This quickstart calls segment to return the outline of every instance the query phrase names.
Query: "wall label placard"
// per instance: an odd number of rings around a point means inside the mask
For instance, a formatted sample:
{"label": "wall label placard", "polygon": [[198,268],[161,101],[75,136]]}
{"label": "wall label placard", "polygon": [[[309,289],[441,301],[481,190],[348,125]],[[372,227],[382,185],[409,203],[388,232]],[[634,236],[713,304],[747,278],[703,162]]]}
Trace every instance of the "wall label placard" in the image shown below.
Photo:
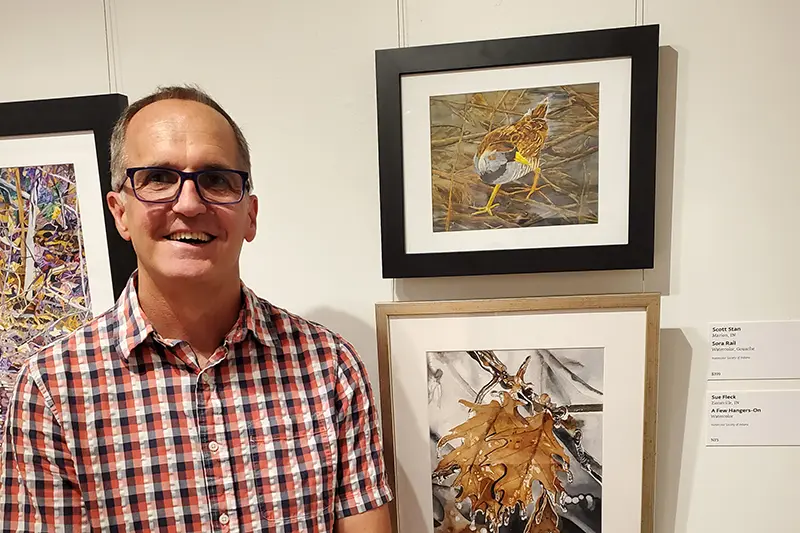
{"label": "wall label placard", "polygon": [[796,419],[797,407],[800,403],[800,390],[749,390],[745,391],[708,391],[707,412],[707,446],[800,446],[800,425],[788,422]]}
{"label": "wall label placard", "polygon": [[711,353],[708,380],[750,379],[800,379],[800,320],[798,321],[773,321],[722,323],[712,323],[709,327],[709,340]]}

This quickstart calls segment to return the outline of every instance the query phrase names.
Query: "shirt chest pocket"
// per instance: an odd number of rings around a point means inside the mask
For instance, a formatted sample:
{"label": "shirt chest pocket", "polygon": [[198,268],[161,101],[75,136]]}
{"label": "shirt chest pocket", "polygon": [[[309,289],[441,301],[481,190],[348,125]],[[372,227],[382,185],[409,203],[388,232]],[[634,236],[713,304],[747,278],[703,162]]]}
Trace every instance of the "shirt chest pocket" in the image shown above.
{"label": "shirt chest pocket", "polygon": [[336,474],[336,436],[331,422],[323,419],[306,419],[302,420],[287,420],[282,423],[263,424],[264,426],[248,425],[250,457],[256,479],[254,484],[261,517],[273,525],[301,521],[317,524],[322,522],[333,510]]}

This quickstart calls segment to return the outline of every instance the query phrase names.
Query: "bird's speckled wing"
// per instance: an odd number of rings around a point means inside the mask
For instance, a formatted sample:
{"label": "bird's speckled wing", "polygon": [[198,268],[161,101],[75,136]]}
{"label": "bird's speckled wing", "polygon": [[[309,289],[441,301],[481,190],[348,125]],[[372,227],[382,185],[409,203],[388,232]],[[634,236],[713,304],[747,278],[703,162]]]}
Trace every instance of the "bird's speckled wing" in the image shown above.
{"label": "bird's speckled wing", "polygon": [[516,124],[517,128],[509,140],[514,143],[521,154],[533,164],[545,142],[548,130],[548,126],[545,119],[532,118],[531,120],[521,121]]}
{"label": "bird's speckled wing", "polygon": [[537,117],[538,106],[530,115],[526,115],[514,124],[498,127],[485,135],[478,147],[477,154],[481,154],[490,146],[505,142],[511,143],[527,159],[535,159],[545,142],[548,131],[547,119]]}
{"label": "bird's speckled wing", "polygon": [[539,165],[538,158],[547,136],[548,128],[546,117],[548,105],[546,100],[520,118],[517,122],[496,128],[486,134],[479,144],[474,160],[477,173],[484,183],[492,185],[502,184],[518,180],[535,169]]}

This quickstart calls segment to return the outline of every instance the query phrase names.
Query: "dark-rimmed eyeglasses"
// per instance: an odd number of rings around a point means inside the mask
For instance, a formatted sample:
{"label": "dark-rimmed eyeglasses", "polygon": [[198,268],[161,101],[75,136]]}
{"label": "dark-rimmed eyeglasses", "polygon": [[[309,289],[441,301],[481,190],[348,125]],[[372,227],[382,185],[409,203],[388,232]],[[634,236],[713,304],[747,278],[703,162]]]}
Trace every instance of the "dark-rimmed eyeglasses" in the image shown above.
{"label": "dark-rimmed eyeglasses", "polygon": [[177,200],[183,188],[184,182],[188,180],[193,182],[200,198],[207,203],[221,205],[238,203],[243,199],[247,186],[249,174],[244,171],[229,169],[210,169],[191,172],[186,172],[164,167],[133,167],[126,169],[126,174],[130,181],[134,194],[140,201],[150,203],[169,203]]}

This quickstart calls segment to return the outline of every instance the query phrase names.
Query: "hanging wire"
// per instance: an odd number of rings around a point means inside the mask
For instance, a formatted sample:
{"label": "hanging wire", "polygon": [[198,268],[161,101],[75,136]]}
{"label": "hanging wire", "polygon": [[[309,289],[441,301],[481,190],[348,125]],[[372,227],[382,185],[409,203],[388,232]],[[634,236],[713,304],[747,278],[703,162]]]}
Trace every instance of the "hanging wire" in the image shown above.
{"label": "hanging wire", "polygon": [[[636,25],[645,25],[645,0],[636,0],[636,10],[635,21]],[[644,293],[646,289],[646,280],[645,271],[643,268],[641,271],[641,292]]]}
{"label": "hanging wire", "polygon": [[397,0],[396,4],[397,8],[397,15],[398,47],[407,47],[407,26],[406,22],[407,0]]}
{"label": "hanging wire", "polygon": [[107,73],[108,89],[109,93],[113,93],[117,91],[116,70],[113,19],[112,14],[113,10],[110,4],[111,0],[103,0],[104,22],[105,39],[106,45],[107,69]]}
{"label": "hanging wire", "polygon": [[[406,22],[407,0],[396,0],[397,22],[397,37],[398,47],[402,48],[407,46],[407,26]],[[397,301],[397,279],[392,277],[392,301]]]}

